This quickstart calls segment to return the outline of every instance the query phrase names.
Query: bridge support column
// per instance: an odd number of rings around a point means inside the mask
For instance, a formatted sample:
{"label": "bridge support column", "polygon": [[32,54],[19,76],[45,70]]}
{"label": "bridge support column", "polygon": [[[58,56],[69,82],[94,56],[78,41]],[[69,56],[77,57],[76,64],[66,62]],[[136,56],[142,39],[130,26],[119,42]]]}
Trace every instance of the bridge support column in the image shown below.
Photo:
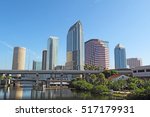
{"label": "bridge support column", "polygon": [[61,74],[60,77],[61,78],[60,83],[60,87],[62,88],[63,76],[63,74]]}
{"label": "bridge support column", "polygon": [[39,84],[39,75],[40,74],[36,73],[36,81],[35,86],[38,86]]}
{"label": "bridge support column", "polygon": [[6,85],[10,86],[11,82],[10,79],[10,75],[8,74],[6,74],[5,78],[6,76],[6,82],[7,84]]}
{"label": "bridge support column", "polygon": [[50,85],[50,79],[49,77],[46,81],[46,87],[48,88]]}

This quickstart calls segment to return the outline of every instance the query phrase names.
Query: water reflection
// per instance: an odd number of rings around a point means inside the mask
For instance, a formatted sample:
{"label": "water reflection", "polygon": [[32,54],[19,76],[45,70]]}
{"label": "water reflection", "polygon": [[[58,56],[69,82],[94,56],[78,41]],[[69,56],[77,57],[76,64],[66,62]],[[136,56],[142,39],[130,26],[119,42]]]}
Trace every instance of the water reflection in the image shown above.
{"label": "water reflection", "polygon": [[39,91],[40,90],[36,90],[31,87],[22,86],[18,86],[16,87],[12,87],[0,89],[0,99],[13,99],[18,100],[20,99],[27,100],[31,99],[36,100],[54,100],[52,99],[57,100],[88,100],[86,99],[93,100],[103,100],[114,99],[118,99],[120,98],[110,96],[98,95],[91,94],[90,92],[83,92],[70,89],[47,89]]}
{"label": "water reflection", "polygon": [[68,98],[73,97],[73,95],[70,89],[48,89],[44,91],[40,91],[34,90],[32,88],[31,95],[31,99],[64,99]]}

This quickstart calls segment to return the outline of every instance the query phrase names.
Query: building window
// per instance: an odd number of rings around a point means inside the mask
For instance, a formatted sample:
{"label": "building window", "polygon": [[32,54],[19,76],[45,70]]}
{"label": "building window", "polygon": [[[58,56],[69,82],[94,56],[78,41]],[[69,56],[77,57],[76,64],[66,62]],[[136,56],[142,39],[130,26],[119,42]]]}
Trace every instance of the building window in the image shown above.
{"label": "building window", "polygon": [[138,72],[144,72],[144,70],[138,70]]}
{"label": "building window", "polygon": [[150,72],[150,69],[146,69],[146,72]]}
{"label": "building window", "polygon": [[134,69],[133,73],[137,73],[136,69],[135,71]]}

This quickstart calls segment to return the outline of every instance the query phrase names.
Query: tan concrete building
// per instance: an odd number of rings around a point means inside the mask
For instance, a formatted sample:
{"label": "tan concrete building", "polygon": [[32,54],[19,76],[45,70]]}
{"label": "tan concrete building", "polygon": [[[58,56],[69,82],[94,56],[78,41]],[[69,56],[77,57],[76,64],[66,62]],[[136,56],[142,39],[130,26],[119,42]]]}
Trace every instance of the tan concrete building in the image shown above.
{"label": "tan concrete building", "polygon": [[127,66],[128,64],[129,68],[133,68],[137,67],[142,66],[142,59],[138,58],[128,58],[127,61]]}
{"label": "tan concrete building", "polygon": [[26,48],[20,47],[14,47],[13,58],[12,70],[24,70],[25,68],[25,60],[26,52]]}

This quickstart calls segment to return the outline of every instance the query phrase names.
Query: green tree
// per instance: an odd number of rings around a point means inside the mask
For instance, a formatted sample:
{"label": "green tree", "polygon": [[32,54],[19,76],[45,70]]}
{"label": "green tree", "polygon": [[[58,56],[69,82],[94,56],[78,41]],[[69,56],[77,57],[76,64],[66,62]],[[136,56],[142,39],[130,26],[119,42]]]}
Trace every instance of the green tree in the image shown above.
{"label": "green tree", "polygon": [[111,71],[111,75],[114,75],[119,73],[115,70],[111,70],[110,73]]}
{"label": "green tree", "polygon": [[103,73],[105,76],[107,78],[111,76],[111,71],[109,70],[104,70]]}
{"label": "green tree", "polygon": [[102,94],[106,94],[110,91],[109,90],[106,85],[98,85],[94,87],[93,90],[94,93]]}
{"label": "green tree", "polygon": [[127,82],[129,86],[131,82],[132,83],[137,84],[135,85],[139,88],[142,88],[144,85],[144,81],[138,78],[134,77],[130,77],[127,81]]}
{"label": "green tree", "polygon": [[91,83],[94,84],[97,79],[97,76],[94,74],[92,74],[90,75]]}
{"label": "green tree", "polygon": [[0,80],[4,80],[5,77],[4,76],[0,76]]}
{"label": "green tree", "polygon": [[124,90],[127,86],[127,84],[125,80],[117,80],[119,81],[115,81],[112,83],[112,87],[111,88],[116,91],[120,91]]}
{"label": "green tree", "polygon": [[88,90],[89,91],[93,89],[93,85],[89,83],[84,80],[76,80],[78,81],[73,81],[71,84],[73,87],[79,90]]}
{"label": "green tree", "polygon": [[109,89],[113,89],[113,82],[109,80],[107,80],[107,86]]}
{"label": "green tree", "polygon": [[143,84],[143,86],[145,89],[149,87],[150,85],[150,80],[145,80]]}
{"label": "green tree", "polygon": [[128,89],[130,90],[134,90],[138,88],[136,84],[131,82],[132,83],[128,84]]}
{"label": "green tree", "polygon": [[107,81],[104,74],[103,73],[99,73],[101,74],[98,74],[97,78],[97,82],[100,84],[104,85],[107,84]]}
{"label": "green tree", "polygon": [[100,67],[93,65],[85,64],[84,69],[85,70],[99,70],[100,68]]}

